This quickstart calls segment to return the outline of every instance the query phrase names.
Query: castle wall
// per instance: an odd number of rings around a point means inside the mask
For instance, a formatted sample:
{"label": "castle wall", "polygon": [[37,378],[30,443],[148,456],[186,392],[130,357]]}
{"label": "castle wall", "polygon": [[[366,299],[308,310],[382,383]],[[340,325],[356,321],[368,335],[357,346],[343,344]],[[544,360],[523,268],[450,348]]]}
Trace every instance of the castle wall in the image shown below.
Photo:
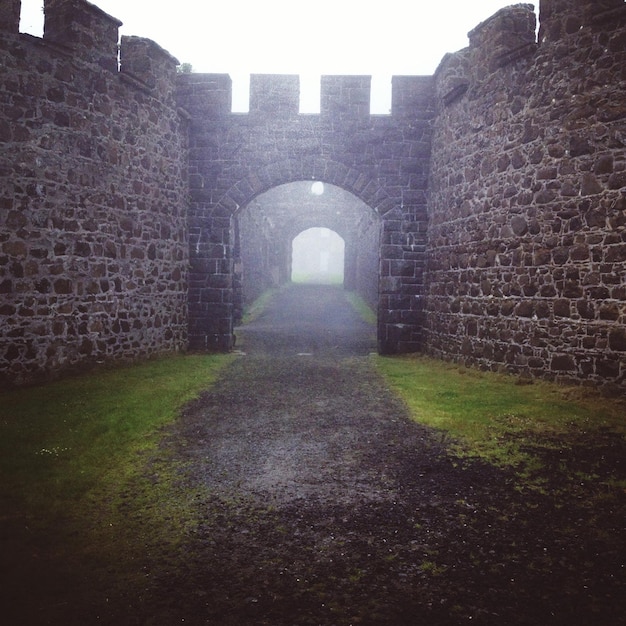
{"label": "castle wall", "polygon": [[[369,77],[327,76],[322,78],[320,115],[299,115],[297,76],[252,76],[249,114],[232,114],[230,77],[224,75],[176,74],[177,61],[147,38],[123,37],[118,59],[118,21],[85,0],[47,0],[44,39],[18,34],[20,0],[0,0],[0,367],[2,384],[24,384],[102,362],[128,360],[187,349],[229,350],[242,303],[242,259],[247,254],[263,261],[263,282],[272,278],[276,239],[281,247],[306,223],[271,225],[262,211],[240,229],[239,217],[269,190],[291,183],[317,180],[342,189],[367,207],[352,220],[352,233],[339,222],[333,228],[345,236],[347,280],[378,307],[379,350],[384,353],[420,351],[489,369],[504,369],[524,375],[597,384],[617,394],[626,390],[626,6],[623,0],[541,0],[539,42],[535,40],[535,15],[530,5],[518,4],[499,12],[470,32],[470,47],[445,57],[434,77],[394,77],[391,116],[369,114]],[[278,280],[287,271],[286,252],[278,263]],[[242,235],[252,244],[245,254],[241,247]]]}
{"label": "castle wall", "polygon": [[321,85],[321,114],[299,115],[299,80],[297,76],[252,75],[249,114],[230,114],[230,79],[223,75],[188,74],[179,76],[179,103],[190,115],[190,234],[191,266],[189,299],[190,323],[189,343],[192,349],[227,350],[232,346],[232,328],[238,303],[233,299],[236,292],[234,216],[267,190],[287,183],[317,180],[340,187],[357,197],[381,218],[381,240],[378,290],[379,348],[384,352],[414,351],[421,346],[421,314],[426,235],[426,196],[433,104],[432,77],[398,77],[394,80],[391,116],[373,116],[369,114],[370,78],[359,76],[324,76]]}
{"label": "castle wall", "polygon": [[433,147],[429,209],[428,290],[426,310],[427,349],[431,354],[490,369],[505,369],[526,375],[595,383],[617,392],[626,390],[626,9],[622,0],[587,1],[544,0],[541,4],[540,42],[536,45],[534,15],[529,4],[504,9],[470,33],[470,47],[444,59],[437,73],[438,112]]}
{"label": "castle wall", "polygon": [[2,384],[28,383],[96,363],[126,360],[185,349],[187,337],[186,309],[188,250],[186,215],[186,123],[178,113],[174,96],[176,61],[152,42],[136,38],[123,38],[121,52],[122,71],[118,71],[117,34],[120,23],[85,1],[48,1],[44,39],[18,34],[19,2],[3,2],[0,14],[0,309],[0,367]]}

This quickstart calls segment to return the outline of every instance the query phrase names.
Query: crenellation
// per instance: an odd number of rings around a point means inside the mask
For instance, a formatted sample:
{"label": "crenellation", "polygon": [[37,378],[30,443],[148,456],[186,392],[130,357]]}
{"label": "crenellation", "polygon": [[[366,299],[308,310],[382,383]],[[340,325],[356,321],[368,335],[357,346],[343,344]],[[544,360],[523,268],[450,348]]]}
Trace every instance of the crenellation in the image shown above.
{"label": "crenellation", "polygon": [[150,89],[155,91],[163,98],[171,96],[176,88],[176,69],[179,64],[178,60],[164,50],[157,44],[151,40],[138,37],[122,36],[120,46],[120,74],[130,76],[139,81]]}
{"label": "crenellation", "polygon": [[231,113],[232,107],[232,80],[228,74],[202,74],[191,73],[187,74],[179,74],[177,78],[178,82],[177,95],[180,106],[190,114],[192,118],[220,118]]}
{"label": "crenellation", "polygon": [[299,112],[299,75],[272,75],[252,74],[250,78],[250,115],[261,114],[267,115],[268,113],[280,118],[287,118],[297,116]]}
{"label": "crenellation", "polygon": [[533,4],[517,4],[500,10],[490,18],[479,25],[468,34],[472,59],[472,66],[488,68],[491,72],[517,59],[533,52],[536,44],[536,18]]}
{"label": "crenellation", "polygon": [[321,116],[359,119],[370,116],[371,76],[321,76]]}

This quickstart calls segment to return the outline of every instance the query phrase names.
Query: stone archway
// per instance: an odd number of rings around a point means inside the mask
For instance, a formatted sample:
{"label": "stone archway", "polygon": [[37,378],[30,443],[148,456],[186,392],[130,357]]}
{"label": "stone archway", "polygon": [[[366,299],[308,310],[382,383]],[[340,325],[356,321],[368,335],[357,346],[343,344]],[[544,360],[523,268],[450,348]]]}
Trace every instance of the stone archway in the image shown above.
{"label": "stone archway", "polygon": [[[189,294],[190,348],[197,350],[231,350],[233,343],[233,327],[240,317],[243,305],[243,285],[241,281],[241,258],[239,213],[265,193],[289,184],[309,184],[316,180],[342,191],[366,208],[365,214],[371,216],[366,230],[369,241],[377,240],[377,277],[375,287],[358,281],[353,265],[358,251],[359,237],[348,237],[348,281],[378,313],[378,348],[380,353],[394,353],[419,349],[423,260],[423,247],[420,243],[420,233],[425,233],[423,226],[408,215],[400,199],[390,197],[375,181],[341,164],[326,160],[291,160],[267,166],[233,185],[214,208],[205,208],[198,221],[203,227],[190,229],[190,257],[191,265]],[[283,243],[297,234],[293,228],[289,239],[289,221],[284,219],[281,228],[284,232],[279,239]],[[332,220],[324,222],[314,220],[309,224],[329,227],[341,234],[346,228],[337,227]],[[285,277],[284,263],[282,273],[279,277]],[[304,218],[299,225],[308,223]]]}
{"label": "stone archway", "polygon": [[344,286],[345,266],[345,240],[335,231],[326,227],[309,227],[294,237],[291,243],[291,283],[335,284]]}
{"label": "stone archway", "polygon": [[[236,320],[243,305],[251,302],[265,290],[289,282],[291,275],[291,245],[296,236],[307,229],[318,227],[330,229],[343,239],[345,244],[343,273],[345,288],[356,291],[376,310],[378,302],[378,279],[380,268],[380,247],[379,243],[381,220],[377,213],[354,195],[334,185],[317,181],[298,181],[275,187],[261,194],[235,214],[235,282],[241,281],[241,296],[235,292],[234,307]],[[322,193],[312,191],[318,186],[322,186]]]}
{"label": "stone archway", "polygon": [[382,116],[369,115],[369,77],[327,76],[322,78],[320,115],[298,114],[298,76],[252,76],[249,112],[245,114],[230,113],[230,78],[225,75],[181,75],[178,93],[180,104],[189,115],[189,188],[190,192],[189,229],[190,257],[189,292],[189,347],[193,350],[229,350],[232,346],[233,322],[240,308],[242,285],[238,284],[239,234],[238,213],[265,192],[278,186],[299,181],[320,181],[347,191],[367,205],[380,222],[377,297],[379,352],[386,353],[417,351],[421,348],[423,279],[426,244],[426,195],[433,111],[433,80],[429,77],[394,77],[392,115]]}

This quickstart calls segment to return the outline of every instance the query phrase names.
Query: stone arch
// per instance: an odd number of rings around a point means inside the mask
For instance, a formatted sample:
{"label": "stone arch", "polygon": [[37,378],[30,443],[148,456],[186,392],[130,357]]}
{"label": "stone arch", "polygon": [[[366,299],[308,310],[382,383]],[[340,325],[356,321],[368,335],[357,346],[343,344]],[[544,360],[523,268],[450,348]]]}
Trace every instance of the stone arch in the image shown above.
{"label": "stone arch", "polygon": [[290,269],[292,282],[330,284],[344,285],[345,269],[345,239],[336,230],[323,226],[314,226],[305,228],[291,238],[291,258]]}
{"label": "stone arch", "polygon": [[206,206],[204,212],[208,219],[203,219],[203,228],[190,229],[191,268],[189,293],[190,349],[232,349],[233,327],[243,308],[243,286],[238,275],[240,264],[239,236],[237,218],[241,211],[263,193],[279,186],[300,181],[318,181],[340,188],[356,197],[369,208],[380,224],[378,239],[380,251],[378,265],[377,297],[366,298],[377,311],[379,320],[379,349],[382,353],[399,351],[390,342],[398,342],[412,328],[407,315],[402,316],[396,309],[400,307],[411,308],[411,295],[400,295],[406,264],[414,266],[413,261],[404,262],[401,250],[404,240],[410,237],[399,234],[406,219],[402,212],[402,197],[392,197],[373,174],[325,158],[297,158],[273,162],[245,172],[219,199],[214,206]]}
{"label": "stone arch", "polygon": [[297,181],[318,180],[337,186],[363,201],[380,222],[379,244],[380,258],[376,306],[379,320],[379,348],[381,352],[407,352],[420,350],[424,260],[426,235],[426,200],[434,81],[429,77],[395,77],[393,82],[394,102],[391,116],[371,116],[369,110],[370,77],[324,76],[321,85],[321,108],[319,116],[298,114],[298,76],[252,75],[248,114],[230,113],[231,80],[227,75],[180,75],[179,105],[189,114],[190,146],[189,172],[190,186],[189,234],[191,267],[189,283],[189,347],[200,350],[228,350],[232,344],[232,328],[242,290],[237,281],[237,214],[262,193],[277,186]]}
{"label": "stone arch", "polygon": [[291,279],[291,244],[298,233],[313,227],[327,228],[339,234],[345,242],[344,261],[344,287],[356,291],[376,310],[378,302],[378,279],[380,268],[380,233],[382,221],[378,214],[352,193],[326,182],[324,194],[314,195],[311,180],[299,180],[274,187],[258,195],[244,207],[240,207],[233,217],[234,225],[233,251],[235,272],[235,286],[241,284],[241,291],[234,294],[235,320],[243,308],[268,288],[284,284]]}
{"label": "stone arch", "polygon": [[352,168],[342,163],[323,158],[306,159],[289,159],[270,163],[246,173],[217,201],[216,210],[221,213],[228,212],[235,214],[252,201],[257,196],[275,187],[285,184],[304,180],[319,181],[339,187],[353,194],[361,200],[381,217],[403,202],[401,196],[393,198],[378,181],[376,175]]}

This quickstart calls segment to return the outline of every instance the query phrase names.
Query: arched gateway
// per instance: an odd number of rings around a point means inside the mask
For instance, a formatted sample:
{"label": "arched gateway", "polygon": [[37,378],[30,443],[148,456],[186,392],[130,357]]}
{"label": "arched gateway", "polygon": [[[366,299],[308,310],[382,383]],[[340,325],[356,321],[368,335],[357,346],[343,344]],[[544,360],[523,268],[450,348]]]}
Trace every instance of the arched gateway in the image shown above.
{"label": "arched gateway", "polygon": [[370,76],[325,76],[321,83],[321,111],[319,115],[299,115],[299,80],[298,76],[252,75],[249,114],[231,114],[231,81],[227,75],[190,74],[180,77],[179,104],[189,115],[190,195],[189,229],[191,270],[189,280],[189,341],[191,349],[230,350],[239,305],[240,261],[238,215],[265,192],[291,183],[319,181],[350,193],[375,214],[378,231],[378,344],[381,354],[419,350],[426,237],[426,195],[431,145],[431,121],[434,114],[432,77],[393,77],[392,115],[369,115]]}

